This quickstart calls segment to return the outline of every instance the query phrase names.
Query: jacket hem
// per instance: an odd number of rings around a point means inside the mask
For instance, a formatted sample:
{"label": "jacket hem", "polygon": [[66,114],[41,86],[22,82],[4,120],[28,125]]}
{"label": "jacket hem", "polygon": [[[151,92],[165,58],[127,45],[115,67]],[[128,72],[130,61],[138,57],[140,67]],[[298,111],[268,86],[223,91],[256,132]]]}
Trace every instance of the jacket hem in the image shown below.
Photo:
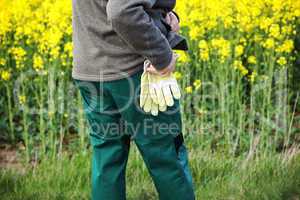
{"label": "jacket hem", "polygon": [[142,70],[143,70],[143,66],[140,66],[133,69],[133,70],[122,72],[122,74],[103,74],[102,76],[87,74],[77,73],[73,71],[72,74],[72,78],[78,80],[87,81],[104,82],[110,81],[114,81],[126,78],[127,77],[133,75],[138,72]]}

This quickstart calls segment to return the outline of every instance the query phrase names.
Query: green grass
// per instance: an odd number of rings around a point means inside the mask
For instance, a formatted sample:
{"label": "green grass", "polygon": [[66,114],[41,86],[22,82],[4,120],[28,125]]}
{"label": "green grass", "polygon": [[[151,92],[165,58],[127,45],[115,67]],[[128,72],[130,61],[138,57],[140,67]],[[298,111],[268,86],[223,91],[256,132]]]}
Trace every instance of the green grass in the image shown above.
{"label": "green grass", "polygon": [[[237,200],[261,200],[265,199],[276,200],[296,200],[300,199],[300,155],[291,156],[291,154],[256,155],[251,158],[227,156],[223,153],[211,153],[191,148],[190,153],[191,167],[193,174],[195,185],[197,200],[228,200],[232,199]],[[33,200],[38,199],[49,200],[90,199],[90,150],[82,153],[66,154],[62,154],[58,159],[45,159],[35,167],[27,167],[24,174],[19,173],[13,170],[0,170],[0,195],[2,200]],[[158,199],[153,185],[139,154],[134,146],[132,147],[127,170],[127,196],[129,200],[145,200]]]}

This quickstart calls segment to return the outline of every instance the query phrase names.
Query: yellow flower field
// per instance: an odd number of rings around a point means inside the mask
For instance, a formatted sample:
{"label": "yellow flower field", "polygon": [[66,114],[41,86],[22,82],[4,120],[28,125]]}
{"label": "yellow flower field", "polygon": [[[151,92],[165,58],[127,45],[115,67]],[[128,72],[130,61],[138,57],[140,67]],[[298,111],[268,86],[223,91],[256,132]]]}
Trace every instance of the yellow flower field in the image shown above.
{"label": "yellow flower field", "polygon": [[[193,0],[189,1],[177,1],[175,9],[180,17],[181,32],[189,41],[189,52],[177,51],[180,55],[175,76],[179,81],[184,93],[184,97],[182,105],[186,122],[186,130],[192,128],[191,134],[214,133],[214,135],[202,135],[199,141],[206,141],[219,135],[232,152],[236,152],[239,145],[241,149],[248,149],[256,134],[262,132],[261,148],[275,143],[266,138],[276,133],[275,142],[283,141],[286,146],[293,131],[280,127],[274,130],[273,125],[277,126],[276,117],[280,117],[281,107],[274,99],[279,98],[275,91],[281,91],[289,85],[295,85],[290,88],[292,93],[285,95],[289,97],[294,97],[299,87],[284,78],[297,74],[296,62],[299,57],[299,48],[296,43],[299,39],[300,25],[300,0],[259,0],[255,1],[247,0]],[[36,134],[40,134],[42,139],[47,135],[52,135],[50,140],[41,142],[44,149],[55,144],[57,134],[67,133],[72,122],[67,120],[75,118],[80,126],[75,129],[79,132],[85,130],[85,125],[81,111],[72,117],[69,112],[79,100],[75,98],[71,100],[65,95],[69,90],[68,85],[71,79],[70,73],[72,66],[72,34],[71,1],[55,0],[0,0],[0,87],[3,92],[0,98],[7,107],[0,109],[5,115],[3,121],[8,122],[4,129],[6,134],[13,140],[21,136],[27,145],[34,143],[31,139]],[[286,115],[285,122],[290,122],[292,115]],[[287,111],[293,113],[292,109],[286,101]],[[32,126],[31,120],[40,121]],[[235,140],[236,136],[246,140]]]}

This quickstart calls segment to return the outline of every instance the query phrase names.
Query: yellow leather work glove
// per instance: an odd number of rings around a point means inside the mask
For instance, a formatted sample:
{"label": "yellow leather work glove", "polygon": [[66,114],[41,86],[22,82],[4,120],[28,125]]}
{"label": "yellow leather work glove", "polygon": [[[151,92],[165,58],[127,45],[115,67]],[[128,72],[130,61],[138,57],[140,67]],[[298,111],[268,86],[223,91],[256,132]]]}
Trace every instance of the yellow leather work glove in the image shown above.
{"label": "yellow leather work glove", "polygon": [[[176,79],[172,73],[162,76],[158,74],[148,73],[149,89],[149,90],[151,98],[154,102],[155,103],[159,105],[159,110],[161,111],[165,111],[167,106],[171,106],[175,103],[174,102],[173,98],[178,99],[180,99],[181,95],[179,86]],[[151,64],[149,60],[144,61],[144,69],[150,64]]]}

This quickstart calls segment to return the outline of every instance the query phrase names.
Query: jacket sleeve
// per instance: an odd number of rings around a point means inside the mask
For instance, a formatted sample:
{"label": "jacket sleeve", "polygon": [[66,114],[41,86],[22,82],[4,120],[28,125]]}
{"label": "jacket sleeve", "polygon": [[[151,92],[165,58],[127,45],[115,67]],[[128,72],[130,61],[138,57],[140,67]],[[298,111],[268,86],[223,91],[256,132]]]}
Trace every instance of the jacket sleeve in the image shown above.
{"label": "jacket sleeve", "polygon": [[144,57],[150,60],[154,67],[159,70],[165,68],[170,64],[172,57],[173,52],[166,37],[164,36],[154,22],[146,12],[145,9],[150,9],[154,4],[157,0],[108,0],[107,6],[106,8],[108,19],[111,23],[112,27],[117,34],[132,48],[138,53]]}

